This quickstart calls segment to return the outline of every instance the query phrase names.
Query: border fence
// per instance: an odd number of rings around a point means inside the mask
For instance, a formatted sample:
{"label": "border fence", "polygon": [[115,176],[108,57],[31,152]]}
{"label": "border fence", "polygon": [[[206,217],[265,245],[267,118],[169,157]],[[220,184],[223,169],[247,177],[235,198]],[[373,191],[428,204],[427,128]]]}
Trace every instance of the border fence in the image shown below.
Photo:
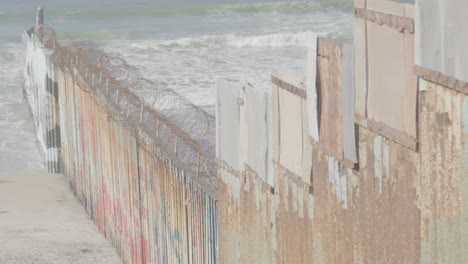
{"label": "border fence", "polygon": [[[47,158],[50,172],[64,172],[73,189],[101,231],[117,249],[126,263],[463,263],[467,258],[468,228],[468,80],[462,70],[466,63],[462,47],[467,45],[466,18],[461,11],[466,4],[456,1],[417,0],[416,5],[385,0],[355,0],[354,41],[344,45],[312,33],[308,35],[306,77],[302,78],[287,70],[271,70],[272,90],[268,94],[247,84],[220,80],[216,85],[216,118],[172,90],[162,89],[145,79],[122,59],[104,53],[91,43],[65,40],[59,42],[52,28],[40,24],[23,34],[25,54],[25,94],[31,107],[39,140]],[[141,98],[149,91],[155,95],[150,101]]]}
{"label": "border fence", "polygon": [[[216,167],[214,157],[214,145],[210,139],[214,134],[214,118],[172,90],[158,88],[152,82],[142,78],[136,69],[126,64],[123,59],[107,55],[90,43],[75,41],[58,42],[53,29],[44,25],[39,25],[23,34],[25,53],[25,94],[31,107],[39,140],[46,156],[50,172],[64,172],[72,188],[100,230],[117,249],[126,263],[217,263]],[[154,94],[151,104],[138,97],[138,92],[149,88]]]}

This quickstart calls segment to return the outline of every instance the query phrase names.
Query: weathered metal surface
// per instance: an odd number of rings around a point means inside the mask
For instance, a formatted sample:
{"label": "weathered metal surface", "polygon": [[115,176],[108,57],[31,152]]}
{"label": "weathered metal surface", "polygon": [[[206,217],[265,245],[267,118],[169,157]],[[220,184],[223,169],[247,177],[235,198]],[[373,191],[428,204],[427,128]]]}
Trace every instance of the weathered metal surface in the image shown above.
{"label": "weathered metal surface", "polygon": [[313,242],[314,235],[313,228],[314,202],[313,196],[310,192],[310,185],[303,182],[293,177],[285,170],[278,166],[275,169],[275,175],[277,183],[274,196],[270,198],[274,203],[276,208],[275,216],[270,220],[275,230],[274,246],[276,259],[270,263],[313,263],[313,257],[315,253]]}
{"label": "weathered metal surface", "polygon": [[420,85],[421,89],[420,98],[421,113],[420,126],[421,131],[420,135],[421,167],[422,172],[421,187],[421,250],[423,263],[462,263],[467,259],[468,255],[466,251],[468,227],[466,220],[468,215],[467,206],[468,191],[467,180],[468,172],[466,168],[467,160],[467,118],[468,114],[467,97],[462,94],[445,87],[421,80]]}
{"label": "weathered metal surface", "polygon": [[342,109],[341,98],[342,94],[341,89],[341,68],[342,54],[338,42],[326,39],[319,38],[318,43],[317,69],[318,67],[317,85],[319,93],[320,117],[319,128],[320,126],[320,143],[326,151],[339,160],[343,159],[343,139]]}
{"label": "weathered metal surface", "polygon": [[[63,168],[73,189],[100,229],[113,244],[127,263],[285,263],[461,263],[468,258],[464,245],[468,244],[468,101],[465,94],[420,79],[418,94],[417,80],[413,73],[412,36],[398,32],[393,28],[356,18],[357,38],[355,42],[356,115],[360,124],[357,143],[356,166],[352,170],[346,163],[346,135],[354,124],[344,117],[351,108],[346,98],[350,92],[347,79],[342,76],[341,50],[335,42],[322,39],[318,42],[317,71],[320,143],[310,140],[309,125],[308,95],[301,79],[289,72],[273,71],[271,105],[268,96],[223,83],[218,90],[217,121],[217,194],[211,190],[209,179],[186,174],[172,158],[182,155],[177,144],[166,156],[158,141],[140,126],[133,130],[119,118],[136,118],[141,121],[147,112],[143,108],[134,116],[129,107],[119,110],[127,113],[116,118],[96,94],[88,90],[80,74],[47,66],[47,56],[39,49],[38,54],[25,42],[30,64],[40,70],[39,75],[30,77],[31,71],[25,70],[27,81],[35,87],[44,87],[27,95],[38,127],[54,128],[57,123],[61,129],[46,136],[44,128],[38,129],[48,146],[60,146]],[[409,18],[413,8],[392,3],[389,17],[399,15]],[[273,178],[264,177],[263,165],[269,160],[275,165]],[[123,102],[115,91],[107,94],[116,107]],[[368,8],[382,13],[384,1],[376,1]],[[356,1],[356,7],[367,9],[368,1]],[[392,42],[384,43],[388,32],[397,36]],[[270,140],[268,116],[269,106],[272,113]],[[381,84],[381,78],[390,78],[392,82]],[[254,146],[263,141],[257,154]],[[419,150],[414,146],[419,136]],[[248,114],[259,109],[256,116]]]}
{"label": "weathered metal surface", "polygon": [[414,68],[415,74],[420,78],[431,82],[445,87],[450,88],[458,92],[463,93],[466,95],[468,94],[468,82],[457,79],[456,78],[444,75],[442,73],[432,70],[421,67],[416,65]]}

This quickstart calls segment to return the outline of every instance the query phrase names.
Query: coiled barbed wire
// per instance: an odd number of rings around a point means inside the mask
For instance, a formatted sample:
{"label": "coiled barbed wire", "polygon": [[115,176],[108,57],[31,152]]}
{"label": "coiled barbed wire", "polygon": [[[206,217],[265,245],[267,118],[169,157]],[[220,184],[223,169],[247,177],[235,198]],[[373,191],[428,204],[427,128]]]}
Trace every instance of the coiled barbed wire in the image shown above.
{"label": "coiled barbed wire", "polygon": [[[215,136],[215,117],[209,114],[202,108],[193,104],[189,100],[172,89],[159,87],[156,83],[142,77],[138,69],[128,64],[123,58],[105,53],[92,42],[67,39],[59,42],[55,30],[46,24],[36,28],[35,35],[51,53],[49,57],[55,69],[71,75],[80,88],[89,93],[96,103],[106,111],[110,117],[133,133],[136,137],[140,147],[160,158],[171,160],[176,166],[193,176],[216,177],[216,165],[214,152]],[[142,98],[142,94],[151,93],[151,104]]]}

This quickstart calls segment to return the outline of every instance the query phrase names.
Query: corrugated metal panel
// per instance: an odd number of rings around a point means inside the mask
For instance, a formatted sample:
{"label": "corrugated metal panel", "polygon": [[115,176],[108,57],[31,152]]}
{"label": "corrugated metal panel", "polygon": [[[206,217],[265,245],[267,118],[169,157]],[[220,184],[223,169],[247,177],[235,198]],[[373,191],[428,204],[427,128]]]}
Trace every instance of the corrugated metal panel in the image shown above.
{"label": "corrugated metal panel", "polygon": [[421,80],[420,85],[422,91],[420,96],[421,100],[420,143],[422,176],[421,185],[421,216],[422,220],[421,231],[421,251],[422,263],[463,263],[468,256],[465,247],[467,240],[463,235],[467,233],[468,225],[465,220],[468,213],[466,205],[468,196],[466,161],[466,138],[468,134],[466,130],[467,125],[466,118],[468,111],[466,104],[467,96],[447,88]]}

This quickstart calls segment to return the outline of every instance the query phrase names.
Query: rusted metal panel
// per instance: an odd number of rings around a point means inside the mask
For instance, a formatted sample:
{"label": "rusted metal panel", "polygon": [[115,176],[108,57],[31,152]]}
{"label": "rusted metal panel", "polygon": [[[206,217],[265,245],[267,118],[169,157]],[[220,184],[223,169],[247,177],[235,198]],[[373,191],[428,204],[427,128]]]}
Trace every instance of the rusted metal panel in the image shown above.
{"label": "rusted metal panel", "polygon": [[[352,262],[354,251],[353,246],[355,242],[353,239],[353,225],[352,210],[344,208],[343,198],[348,201],[349,197],[342,197],[342,194],[352,194],[355,192],[341,192],[341,182],[339,179],[347,173],[334,158],[329,156],[319,149],[315,147],[313,155],[313,189],[314,207],[313,230],[313,247],[314,251],[313,256],[314,263],[347,263]],[[342,185],[346,188],[347,184]]]}
{"label": "rusted metal panel", "polygon": [[278,184],[274,194],[270,199],[274,202],[274,206],[277,208],[274,216],[271,220],[276,233],[274,244],[276,259],[275,263],[313,263],[313,258],[314,252],[312,243],[314,238],[313,227],[313,206],[314,200],[312,196],[309,192],[309,185],[295,179],[289,175],[287,171],[277,166],[275,172]]}
{"label": "rusted metal panel", "polygon": [[[343,136],[351,127],[343,128],[346,93],[342,91],[341,52],[337,43],[321,39],[318,46],[318,73],[320,116],[320,144],[309,142],[307,97],[302,80],[288,73],[273,71],[272,120],[272,139],[265,144],[272,149],[274,165],[274,189],[254,170],[260,170],[248,159],[254,152],[249,138],[261,138],[251,133],[265,134],[261,130],[249,131],[258,120],[257,116],[249,119],[248,101],[250,97],[240,93],[239,98],[220,96],[219,101],[227,99],[230,111],[221,121],[240,112],[238,123],[227,127],[227,135],[239,135],[238,146],[231,146],[227,163],[218,148],[217,188],[218,195],[205,185],[210,180],[198,177],[189,172],[183,171],[177,159],[181,145],[172,146],[171,153],[161,153],[161,139],[138,126],[132,127],[123,121],[144,119],[133,114],[129,107],[117,110],[126,114],[111,113],[101,98],[107,98],[117,107],[122,103],[113,87],[90,91],[83,74],[47,66],[43,75],[28,77],[33,84],[47,77],[51,79],[29,95],[38,129],[48,143],[60,144],[63,167],[73,189],[101,231],[117,249],[126,263],[263,263],[462,263],[468,256],[463,247],[468,243],[468,176],[468,100],[465,94],[421,80],[418,95],[412,69],[412,35],[398,33],[397,44],[403,51],[387,66],[379,64],[375,52],[390,47],[375,37],[402,25],[384,19],[412,10],[405,5],[403,11],[382,16],[363,16],[370,21],[356,20],[360,38],[355,53],[366,58],[356,63],[356,114],[368,123],[359,127],[358,153],[359,171],[346,167],[343,160]],[[394,77],[399,83],[396,89],[405,88],[401,109],[416,115],[401,123],[389,124],[387,112],[380,104],[391,86],[380,86],[378,76],[389,78],[388,74],[378,72],[389,65],[393,68],[404,67]],[[39,70],[48,58],[28,50],[35,43],[25,40],[30,65],[34,59]],[[405,139],[415,140],[418,135],[420,139],[420,150],[416,152]],[[406,137],[395,137],[387,133],[390,126],[394,131],[403,133]],[[50,130],[57,124],[62,128],[46,135],[44,127]],[[366,33],[371,33],[370,51],[368,55]],[[53,100],[47,107],[37,106],[41,101]],[[419,113],[419,135],[413,127],[417,119]],[[357,1],[357,5],[366,8],[366,1]],[[96,93],[111,91],[103,97]],[[218,142],[228,143],[230,136]],[[178,142],[171,136],[170,143]],[[373,25],[379,21],[386,25]],[[157,133],[164,130],[156,126]],[[240,131],[229,131],[233,127]]]}
{"label": "rusted metal panel", "polygon": [[339,160],[343,160],[343,128],[342,124],[341,83],[341,66],[342,56],[340,47],[338,43],[327,39],[319,38],[318,45],[318,75],[317,79],[319,94],[320,106],[320,143],[325,150]]}
{"label": "rusted metal panel", "polygon": [[465,204],[467,195],[466,180],[468,174],[466,168],[466,117],[468,113],[466,103],[466,96],[451,89],[422,80],[420,80],[421,91],[421,119],[420,123],[422,176],[421,187],[421,251],[423,263],[461,263],[468,257],[464,246],[467,240],[462,236],[466,233],[467,225],[465,220],[467,213]]}
{"label": "rusted metal panel", "polygon": [[241,216],[240,211],[241,203],[240,205],[241,180],[240,178],[229,173],[220,168],[218,171],[218,188],[219,194],[218,198],[219,200],[217,210],[218,210],[219,220],[218,224],[219,226],[218,236],[220,237],[218,250],[219,252],[219,263],[240,263],[241,253],[240,246],[241,242],[240,237],[241,232],[240,219]]}
{"label": "rusted metal panel", "polygon": [[353,206],[353,215],[355,232],[354,237],[355,245],[354,258],[357,263],[367,262],[372,263],[419,263],[419,239],[420,213],[418,205],[418,195],[420,175],[419,170],[419,158],[418,154],[364,128],[360,128],[360,170],[352,191],[353,197],[348,203]]}
{"label": "rusted metal panel", "polygon": [[266,183],[252,170],[246,169],[243,175],[244,178],[240,186],[240,204],[245,206],[240,206],[240,226],[242,231],[240,234],[240,263],[248,263],[252,262],[259,263],[270,263],[274,262],[274,258],[273,243],[275,243],[274,233],[272,229],[271,218],[275,210],[272,198],[271,187]]}

